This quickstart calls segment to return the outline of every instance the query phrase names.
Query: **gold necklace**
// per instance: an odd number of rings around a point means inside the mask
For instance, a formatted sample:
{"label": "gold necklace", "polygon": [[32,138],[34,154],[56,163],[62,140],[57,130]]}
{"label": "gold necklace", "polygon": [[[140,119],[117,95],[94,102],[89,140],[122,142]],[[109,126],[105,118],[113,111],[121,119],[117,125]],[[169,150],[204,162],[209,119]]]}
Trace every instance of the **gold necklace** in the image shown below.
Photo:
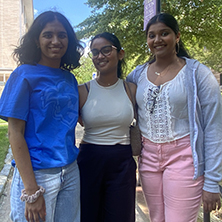
{"label": "gold necklace", "polygon": [[96,78],[96,80],[100,85],[105,86],[109,86],[115,84],[118,80],[118,79],[113,83],[105,83],[100,81],[99,78]]}
{"label": "gold necklace", "polygon": [[[161,77],[164,76],[164,75],[162,75],[165,71],[165,76],[166,75],[170,67],[170,65],[171,67],[174,62],[173,62],[169,64],[163,71],[159,72],[156,71],[154,72],[156,75]],[[177,59],[177,61],[178,61],[178,60]]]}
{"label": "gold necklace", "polygon": [[165,72],[166,72],[166,74],[169,69],[170,65],[168,65],[163,71],[159,72],[155,71],[154,73],[158,76],[162,77],[164,75],[161,75]]}

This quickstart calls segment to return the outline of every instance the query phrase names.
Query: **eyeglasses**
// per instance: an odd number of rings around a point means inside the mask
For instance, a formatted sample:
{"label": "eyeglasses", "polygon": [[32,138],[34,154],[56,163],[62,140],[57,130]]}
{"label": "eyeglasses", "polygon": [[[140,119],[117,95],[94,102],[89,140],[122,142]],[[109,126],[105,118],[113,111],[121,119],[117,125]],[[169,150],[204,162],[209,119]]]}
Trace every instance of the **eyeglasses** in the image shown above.
{"label": "eyeglasses", "polygon": [[99,56],[100,52],[103,56],[108,56],[112,53],[112,49],[117,49],[115,46],[111,45],[107,46],[105,46],[100,49],[101,50],[96,49],[92,49],[88,54],[91,59],[95,59]]}
{"label": "eyeglasses", "polygon": [[150,98],[147,103],[147,108],[148,110],[148,112],[149,110],[152,115],[153,113],[157,99],[158,93],[159,95],[160,89],[158,88],[154,88],[156,89],[151,90],[153,89],[149,89],[150,91],[149,98],[150,96]]}

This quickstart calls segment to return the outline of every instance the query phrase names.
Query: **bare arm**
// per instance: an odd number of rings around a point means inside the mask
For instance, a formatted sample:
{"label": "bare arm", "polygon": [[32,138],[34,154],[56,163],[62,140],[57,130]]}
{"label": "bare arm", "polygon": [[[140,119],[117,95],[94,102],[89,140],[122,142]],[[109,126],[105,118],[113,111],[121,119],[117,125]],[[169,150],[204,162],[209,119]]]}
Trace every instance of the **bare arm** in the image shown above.
{"label": "bare arm", "polygon": [[[80,112],[86,101],[87,100],[88,92],[84,84],[78,86],[79,96],[79,115],[78,122],[79,122],[82,127],[83,125],[82,118]],[[89,90],[90,86],[89,82],[87,83],[86,83],[88,87]]]}
{"label": "bare arm", "polygon": [[[9,141],[11,145],[12,150],[15,161],[23,182],[24,184],[25,189],[28,195],[32,195],[33,194],[39,189],[36,181],[32,166],[28,148],[24,137],[25,127],[25,121],[13,118],[8,118],[8,127]],[[39,216],[41,217],[44,222],[46,213],[45,208],[45,204],[43,196],[40,196],[35,203],[30,204],[26,202],[26,209],[25,211],[26,221],[34,219],[34,221],[38,222],[39,220]]]}
{"label": "bare arm", "polygon": [[[126,91],[129,98],[134,106],[134,112],[136,109],[136,91],[137,87],[134,83],[128,82],[127,83]],[[135,116],[134,116],[136,119],[136,114],[134,113]]]}
{"label": "bare arm", "polygon": [[[137,86],[133,83],[128,82],[130,89],[131,90],[134,101],[131,102],[135,102],[134,106],[136,103],[136,94]],[[131,99],[132,101],[132,98]]]}

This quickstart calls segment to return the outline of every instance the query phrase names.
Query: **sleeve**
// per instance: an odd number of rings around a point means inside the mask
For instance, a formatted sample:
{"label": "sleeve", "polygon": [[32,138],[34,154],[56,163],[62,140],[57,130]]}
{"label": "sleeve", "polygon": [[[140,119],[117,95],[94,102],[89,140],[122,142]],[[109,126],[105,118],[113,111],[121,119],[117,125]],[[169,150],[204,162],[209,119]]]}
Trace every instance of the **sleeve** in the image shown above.
{"label": "sleeve", "polygon": [[130,72],[126,78],[126,80],[127,82],[131,82],[137,85],[137,83],[139,79],[141,73],[146,66],[148,64],[146,63],[142,65],[138,65],[131,73]]}
{"label": "sleeve", "polygon": [[19,74],[19,72],[17,68],[10,76],[4,88],[0,101],[0,118],[1,118],[7,121],[9,116],[10,117],[15,118],[27,121],[27,119],[29,111],[29,107],[30,89],[27,79],[24,78],[23,75]]}
{"label": "sleeve", "polygon": [[203,190],[211,192],[215,192],[215,193],[219,192],[219,188],[218,184],[222,179],[222,102],[221,95],[218,83],[210,69],[205,66],[201,64],[198,71],[197,78],[198,92],[198,96],[203,116],[203,124],[204,142],[205,170],[204,174],[205,180]]}
{"label": "sleeve", "polygon": [[132,72],[127,75],[126,80],[127,82],[131,82],[137,84],[132,80],[135,78],[133,78],[135,74],[136,70],[135,72],[135,68]]}

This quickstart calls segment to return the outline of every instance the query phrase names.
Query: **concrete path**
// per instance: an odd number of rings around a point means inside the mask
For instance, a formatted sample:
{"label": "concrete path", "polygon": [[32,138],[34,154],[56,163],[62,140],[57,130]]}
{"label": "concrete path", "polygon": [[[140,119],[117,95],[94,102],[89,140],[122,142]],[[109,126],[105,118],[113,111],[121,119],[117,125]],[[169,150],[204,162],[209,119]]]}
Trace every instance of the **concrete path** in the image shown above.
{"label": "concrete path", "polygon": [[4,189],[0,199],[0,221],[3,222],[11,222],[11,220],[9,216],[10,212],[10,191],[12,172],[9,176],[8,180],[7,181],[7,185],[6,183],[5,189]]}

